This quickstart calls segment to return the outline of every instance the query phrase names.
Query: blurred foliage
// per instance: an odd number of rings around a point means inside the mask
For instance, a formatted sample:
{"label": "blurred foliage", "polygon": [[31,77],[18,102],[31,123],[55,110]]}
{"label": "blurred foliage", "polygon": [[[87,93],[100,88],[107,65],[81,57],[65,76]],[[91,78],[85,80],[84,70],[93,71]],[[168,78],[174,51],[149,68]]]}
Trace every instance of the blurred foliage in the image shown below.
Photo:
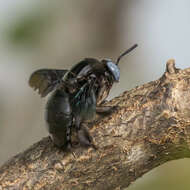
{"label": "blurred foliage", "polygon": [[18,45],[31,46],[37,45],[42,37],[45,31],[48,30],[49,25],[51,22],[52,18],[51,14],[38,12],[39,13],[25,15],[21,18],[19,18],[7,29],[6,34],[7,37],[9,42],[14,45]]}

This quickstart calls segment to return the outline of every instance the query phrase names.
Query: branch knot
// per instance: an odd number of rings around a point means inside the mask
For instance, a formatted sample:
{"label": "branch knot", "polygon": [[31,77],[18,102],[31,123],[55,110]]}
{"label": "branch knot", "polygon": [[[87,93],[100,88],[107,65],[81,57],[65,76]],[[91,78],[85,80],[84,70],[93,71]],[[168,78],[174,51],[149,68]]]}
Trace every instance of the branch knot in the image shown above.
{"label": "branch knot", "polygon": [[175,60],[173,59],[171,59],[167,61],[166,66],[166,72],[170,73],[168,74],[173,74],[177,73],[178,70],[175,66]]}

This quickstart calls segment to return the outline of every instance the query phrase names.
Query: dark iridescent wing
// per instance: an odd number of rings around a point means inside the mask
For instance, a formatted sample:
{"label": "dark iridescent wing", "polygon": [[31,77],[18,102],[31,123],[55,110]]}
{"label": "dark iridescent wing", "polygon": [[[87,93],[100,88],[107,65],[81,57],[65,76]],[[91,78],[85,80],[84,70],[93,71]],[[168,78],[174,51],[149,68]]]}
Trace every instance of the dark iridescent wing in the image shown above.
{"label": "dark iridescent wing", "polygon": [[61,82],[62,77],[63,77],[68,70],[64,70],[46,69],[42,69],[35,71],[30,77],[29,81],[29,85],[33,88],[34,88],[34,90],[38,89],[38,93],[42,96],[40,97],[45,97],[48,93],[52,92]]}
{"label": "dark iridescent wing", "polygon": [[75,65],[70,69],[70,73],[68,73],[67,78],[77,77],[78,79],[88,77],[88,75],[92,73],[94,71],[94,67],[101,65],[102,65],[97,59],[91,58],[86,58],[84,59]]}
{"label": "dark iridescent wing", "polygon": [[72,67],[70,71],[76,75],[78,75],[82,70],[88,66],[91,66],[100,62],[96,59],[92,58],[86,58],[84,59]]}
{"label": "dark iridescent wing", "polygon": [[96,112],[96,100],[94,90],[95,89],[91,86],[94,84],[85,83],[80,89],[78,92],[74,94],[71,100],[71,102],[74,114],[81,117],[84,120],[90,120],[94,119]]}

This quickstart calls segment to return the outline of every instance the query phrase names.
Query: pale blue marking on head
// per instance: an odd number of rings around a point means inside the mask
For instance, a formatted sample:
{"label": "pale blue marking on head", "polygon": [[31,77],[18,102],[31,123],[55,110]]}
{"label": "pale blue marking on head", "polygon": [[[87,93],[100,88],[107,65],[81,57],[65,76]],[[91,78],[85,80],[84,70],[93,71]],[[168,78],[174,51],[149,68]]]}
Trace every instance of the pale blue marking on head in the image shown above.
{"label": "pale blue marking on head", "polygon": [[120,78],[120,71],[118,66],[110,60],[109,59],[106,63],[107,66],[109,70],[113,75],[116,82],[118,82]]}

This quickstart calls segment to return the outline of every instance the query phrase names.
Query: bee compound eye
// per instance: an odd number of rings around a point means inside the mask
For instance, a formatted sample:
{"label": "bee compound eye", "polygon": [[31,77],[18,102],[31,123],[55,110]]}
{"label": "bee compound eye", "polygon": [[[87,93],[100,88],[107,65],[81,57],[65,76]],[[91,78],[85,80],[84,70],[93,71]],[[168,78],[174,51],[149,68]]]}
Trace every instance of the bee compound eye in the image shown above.
{"label": "bee compound eye", "polygon": [[110,61],[109,60],[106,64],[108,68],[108,69],[112,74],[116,82],[117,81],[118,83],[120,76],[120,71],[118,66],[114,63]]}

